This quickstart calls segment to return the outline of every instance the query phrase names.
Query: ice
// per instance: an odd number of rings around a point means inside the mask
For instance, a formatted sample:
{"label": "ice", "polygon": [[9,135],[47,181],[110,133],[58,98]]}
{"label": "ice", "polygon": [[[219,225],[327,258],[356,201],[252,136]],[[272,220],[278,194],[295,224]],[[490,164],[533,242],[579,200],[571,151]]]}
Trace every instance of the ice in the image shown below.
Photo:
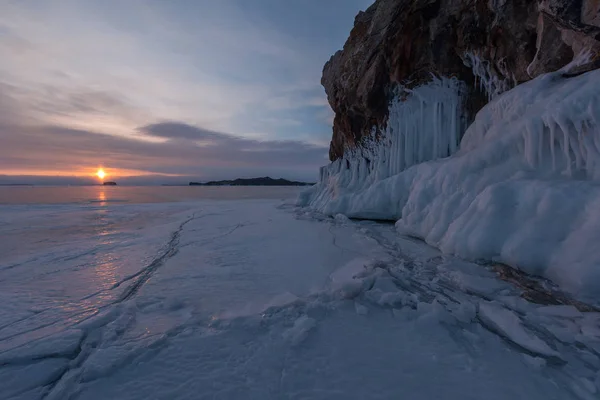
{"label": "ice", "polygon": [[[50,358],[38,361],[34,361],[28,364],[4,365],[0,368],[0,398],[9,399],[25,394],[28,392],[50,384],[61,376],[67,368],[69,360],[62,358]],[[40,393],[38,392],[33,394],[36,398],[40,398],[34,395]]]}
{"label": "ice", "polygon": [[560,305],[556,306],[547,306],[541,307],[536,310],[536,313],[549,316],[554,316],[564,318],[582,318],[583,314],[573,306],[567,305]]}
{"label": "ice", "polygon": [[365,306],[359,303],[360,302],[355,302],[355,309],[357,314],[360,315],[366,315],[369,313],[369,309]]}
{"label": "ice", "polygon": [[65,331],[27,343],[21,346],[0,353],[0,364],[15,364],[22,363],[27,361],[45,358],[57,358],[61,357],[66,358],[72,358],[77,352],[84,335],[84,331],[77,329],[67,329]]}
{"label": "ice", "polygon": [[546,366],[546,360],[543,358],[539,357],[535,357],[525,354],[523,356],[526,363],[536,369],[540,369]]}
{"label": "ice", "polygon": [[283,333],[283,337],[290,342],[292,346],[297,346],[303,342],[307,337],[310,331],[315,328],[317,324],[315,319],[306,316],[302,316],[295,321],[293,327],[290,328]]}
{"label": "ice", "polygon": [[[516,79],[512,76],[512,82],[508,79],[499,79],[497,75],[492,72],[489,61],[483,60],[475,53],[467,52],[465,55],[465,65],[471,67],[476,80],[475,84],[488,95],[488,100],[492,99],[515,86],[516,86]],[[503,73],[508,74],[507,68],[504,65],[504,68],[501,68]]]}
{"label": "ice", "polygon": [[331,274],[330,279],[330,287],[332,292],[336,293],[340,293],[342,297],[349,298],[353,297],[360,292],[363,284],[361,279],[359,279],[360,275],[366,271],[366,267],[371,261],[367,259],[359,258],[351,261]]}
{"label": "ice", "polygon": [[265,310],[272,307],[281,307],[289,305],[294,303],[300,300],[299,297],[289,292],[285,292],[276,296],[267,303],[265,307]]}
{"label": "ice", "polygon": [[342,214],[336,214],[334,218],[337,223],[341,224],[350,223],[350,219],[344,215]]}
{"label": "ice", "polygon": [[[519,298],[521,291],[502,281],[487,267],[442,254],[421,241],[396,235],[394,225],[362,221],[343,222],[274,201],[246,200],[144,205],[109,204],[105,209],[53,207],[33,212],[29,207],[9,209],[13,222],[0,228],[18,232],[23,248],[34,248],[27,240],[56,239],[58,247],[41,244],[36,252],[19,254],[19,247],[0,253],[0,294],[6,310],[0,317],[0,398],[62,400],[177,398],[254,399],[333,399],[396,398],[399,394],[412,399],[569,399],[597,395],[589,382],[596,382],[599,314],[582,312],[580,317],[569,307],[547,308]],[[476,304],[491,302],[499,311],[488,316],[498,329],[490,330],[481,320]],[[54,238],[49,226],[58,208],[66,239]],[[546,366],[537,369],[523,354],[533,354],[547,360]],[[126,241],[97,247],[105,238],[105,231]],[[559,328],[571,335],[572,342],[561,342]],[[515,311],[505,310],[499,303],[512,304]]]}
{"label": "ice", "polygon": [[386,272],[378,272],[375,276],[370,277],[368,287],[369,289],[364,294],[365,299],[374,304],[385,307],[401,307],[410,304],[414,304],[418,303],[418,299],[414,296],[399,289],[393,278]]}
{"label": "ice", "polygon": [[[479,112],[473,124],[466,130],[458,151],[448,158],[432,160],[409,166],[397,160],[406,160],[405,155],[391,155],[382,150],[370,155],[370,165],[395,165],[399,162],[406,168],[375,169],[366,177],[352,166],[360,165],[359,158],[343,158],[322,169],[322,180],[302,195],[298,203],[329,215],[341,213],[351,218],[370,218],[396,221],[400,234],[418,237],[448,253],[472,260],[486,259],[511,265],[531,274],[545,276],[584,299],[597,299],[600,292],[600,249],[596,244],[600,239],[600,95],[600,71],[594,71],[575,77],[565,78],[561,71],[541,76],[497,96]],[[447,139],[458,137],[453,125],[445,121],[446,130],[436,131]],[[426,147],[433,149],[432,136],[425,132],[422,143]],[[448,98],[443,89],[439,100]],[[387,143],[385,134],[381,143]]]}
{"label": "ice", "polygon": [[560,71],[568,73],[572,71],[576,67],[584,65],[592,61],[594,57],[594,53],[590,47],[582,47],[577,54],[575,54],[571,62],[566,65],[560,69]]}
{"label": "ice", "polygon": [[593,339],[593,340],[600,341],[600,313],[587,313],[581,325],[580,330],[582,336],[586,336]]}
{"label": "ice", "polygon": [[472,303],[468,302],[464,302],[450,309],[450,310],[457,320],[463,323],[467,323],[472,322],[475,318],[477,314],[477,310],[476,306]]}
{"label": "ice", "polygon": [[535,309],[534,305],[530,303],[524,299],[520,297],[508,296],[499,296],[495,299],[506,307],[520,314],[525,314]]}
{"label": "ice", "polygon": [[459,271],[452,271],[449,275],[452,280],[464,291],[472,293],[477,293],[481,295],[489,295],[497,293],[509,287],[507,283],[499,281],[495,278],[478,276],[469,274],[465,274]]}
{"label": "ice", "polygon": [[511,311],[497,304],[489,302],[480,302],[478,309],[478,315],[481,320],[486,326],[504,336],[509,340],[529,351],[535,354],[546,357],[559,357],[558,353],[552,349],[543,341],[525,329],[519,317]]}
{"label": "ice", "polygon": [[[361,146],[355,149],[348,149],[343,159],[336,160],[330,165],[320,169],[320,183],[315,187],[311,187],[300,195],[299,203],[305,204],[311,203],[314,207],[327,209],[329,214],[334,215],[333,208],[327,205],[332,198],[339,198],[341,202],[352,199],[344,197],[345,193],[359,190],[367,187],[371,184],[399,173],[412,166],[430,160],[445,157],[456,152],[466,121],[459,115],[463,97],[464,85],[456,79],[432,77],[431,83],[411,89],[400,87],[396,88],[397,96],[390,104],[387,125],[381,130],[374,129],[371,135],[365,138]],[[370,212],[363,210],[362,217],[376,219],[383,213],[379,206],[375,206]]]}

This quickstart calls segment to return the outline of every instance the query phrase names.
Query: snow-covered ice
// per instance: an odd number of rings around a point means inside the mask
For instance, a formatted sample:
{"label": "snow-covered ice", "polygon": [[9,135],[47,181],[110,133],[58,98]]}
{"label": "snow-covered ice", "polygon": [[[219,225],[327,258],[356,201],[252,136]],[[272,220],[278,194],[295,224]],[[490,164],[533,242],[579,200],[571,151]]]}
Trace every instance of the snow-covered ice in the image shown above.
{"label": "snow-covered ice", "polygon": [[0,313],[0,399],[318,399],[595,399],[600,391],[600,312],[581,312],[572,307],[533,304],[520,297],[523,290],[499,279],[492,267],[471,263],[444,254],[420,241],[398,235],[393,225],[351,220],[339,215],[333,218],[273,200],[203,201],[193,203],[24,206],[7,206],[0,209]]}
{"label": "snow-covered ice", "polygon": [[[405,162],[405,155],[392,157],[375,146],[349,154],[322,169],[320,182],[300,196],[299,203],[328,215],[342,214],[351,218],[370,218],[396,221],[399,233],[421,238],[446,253],[472,260],[484,259],[510,265],[534,275],[546,277],[583,299],[599,302],[600,284],[600,179],[600,71],[596,70],[576,77],[565,77],[562,71],[544,75],[494,97],[478,114],[474,122],[466,131],[456,152],[450,146],[446,153],[433,153],[418,162]],[[439,114],[419,113],[412,104],[425,104],[424,111],[440,103],[445,111],[456,107],[460,92],[443,88],[440,79],[422,87],[419,93],[431,93],[423,97],[409,95],[405,103],[391,102],[389,126],[399,126],[400,130],[386,130],[380,143],[401,142],[399,153],[404,149],[414,155],[413,143],[419,143],[418,148],[435,149],[437,143],[453,143],[457,136],[456,126]],[[410,127],[429,117],[431,126],[414,130]],[[402,166],[390,169],[387,164],[395,164],[398,159]],[[370,148],[376,149],[367,156],[363,155]],[[396,110],[403,107],[411,113]]]}

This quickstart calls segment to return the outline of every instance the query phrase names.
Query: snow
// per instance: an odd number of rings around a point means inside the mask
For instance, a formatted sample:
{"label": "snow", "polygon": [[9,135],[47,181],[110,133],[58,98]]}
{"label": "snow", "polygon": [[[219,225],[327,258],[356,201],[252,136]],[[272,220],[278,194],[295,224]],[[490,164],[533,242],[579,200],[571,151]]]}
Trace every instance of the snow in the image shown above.
{"label": "snow", "polygon": [[[350,218],[366,218],[394,220],[400,234],[421,238],[444,252],[472,260],[484,259],[507,264],[534,275],[545,276],[581,298],[597,302],[600,288],[600,204],[600,71],[593,71],[576,77],[564,78],[561,71],[536,78],[496,97],[479,112],[474,122],[466,131],[456,152],[447,158],[439,158],[387,172],[374,169],[367,175],[354,165],[361,165],[358,156],[341,159],[322,169],[322,180],[300,196],[298,203],[328,215],[341,213]],[[457,134],[443,117],[434,123],[446,127],[422,142],[423,146],[433,148],[438,134],[453,139]],[[371,165],[395,164],[387,152],[370,155]],[[419,114],[414,112],[411,117],[418,120]]]}
{"label": "snow", "polygon": [[[272,200],[210,201],[192,203],[6,207],[0,210],[0,219],[12,222],[0,225],[0,233],[11,238],[0,243],[0,289],[4,311],[0,318],[0,398],[13,399],[145,399],[150,398],[209,399],[388,399],[400,395],[413,399],[587,399],[597,394],[600,314],[532,304],[519,297],[522,291],[499,280],[490,268],[448,256],[423,243],[396,234],[394,225],[330,218]],[[49,228],[59,219],[63,236]],[[479,281],[483,290],[470,290]]]}

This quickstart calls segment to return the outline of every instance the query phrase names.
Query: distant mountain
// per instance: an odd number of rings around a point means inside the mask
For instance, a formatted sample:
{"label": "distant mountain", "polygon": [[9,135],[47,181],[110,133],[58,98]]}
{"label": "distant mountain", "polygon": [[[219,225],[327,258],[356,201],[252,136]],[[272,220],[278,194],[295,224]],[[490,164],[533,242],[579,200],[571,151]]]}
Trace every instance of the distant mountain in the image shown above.
{"label": "distant mountain", "polygon": [[282,178],[276,179],[268,177],[260,177],[258,178],[252,178],[244,179],[240,178],[233,180],[210,181],[205,183],[195,182],[190,182],[188,186],[309,186],[315,183],[310,183],[295,181],[290,181]]}

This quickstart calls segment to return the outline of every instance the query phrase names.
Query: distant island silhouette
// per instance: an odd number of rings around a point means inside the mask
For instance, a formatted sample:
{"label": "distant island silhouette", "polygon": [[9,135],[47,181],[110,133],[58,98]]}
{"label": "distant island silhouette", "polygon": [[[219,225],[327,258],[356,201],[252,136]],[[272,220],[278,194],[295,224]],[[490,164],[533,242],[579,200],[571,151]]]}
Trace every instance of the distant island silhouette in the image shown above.
{"label": "distant island silhouette", "polygon": [[117,184],[116,182],[112,181],[106,181],[108,182],[103,182],[103,185],[106,186],[116,186]]}
{"label": "distant island silhouette", "polygon": [[250,178],[246,179],[240,178],[233,180],[229,180],[211,181],[203,183],[199,182],[190,182],[188,186],[310,186],[315,184],[313,183],[302,182],[296,181],[292,181],[280,178],[278,179],[274,179],[270,177],[259,177],[257,178]]}

